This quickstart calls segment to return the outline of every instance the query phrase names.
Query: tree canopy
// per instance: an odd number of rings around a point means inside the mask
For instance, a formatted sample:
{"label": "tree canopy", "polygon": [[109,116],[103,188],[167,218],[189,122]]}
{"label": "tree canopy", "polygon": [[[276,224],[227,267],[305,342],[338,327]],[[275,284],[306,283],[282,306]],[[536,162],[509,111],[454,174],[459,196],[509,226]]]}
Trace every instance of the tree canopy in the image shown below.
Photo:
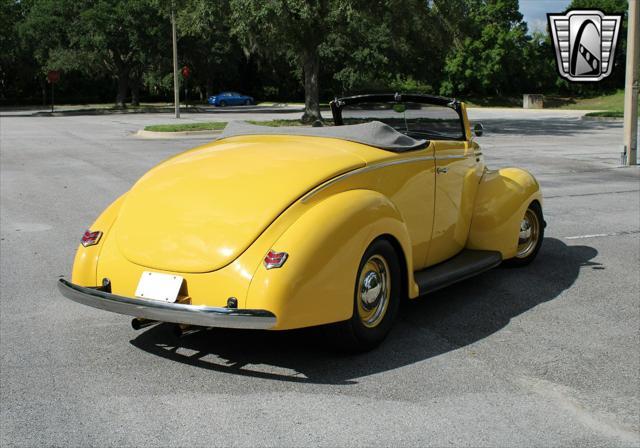
{"label": "tree canopy", "polygon": [[[320,119],[320,102],[336,95],[381,90],[425,92],[454,96],[501,96],[565,92],[584,94],[623,86],[626,31],[622,29],[612,77],[593,85],[574,85],[560,79],[555,70],[553,47],[547,32],[529,33],[516,0],[275,0],[88,0],[0,0],[0,48],[0,101],[13,104],[38,102],[45,92],[47,70],[62,70],[58,97],[70,101],[113,101],[117,104],[171,98],[172,80],[170,11],[177,13],[179,64],[189,66],[192,74],[187,85],[194,100],[201,101],[220,90],[238,90],[262,100],[287,101],[305,99],[305,120]],[[608,13],[627,12],[627,0],[573,0],[569,8],[598,8]]]}

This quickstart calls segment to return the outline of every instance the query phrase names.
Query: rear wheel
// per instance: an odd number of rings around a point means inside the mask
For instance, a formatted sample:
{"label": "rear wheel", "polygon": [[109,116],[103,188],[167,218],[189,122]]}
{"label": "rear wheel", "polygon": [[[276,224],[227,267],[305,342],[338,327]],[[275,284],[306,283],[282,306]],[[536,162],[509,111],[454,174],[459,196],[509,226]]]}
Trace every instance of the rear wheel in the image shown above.
{"label": "rear wheel", "polygon": [[402,289],[401,280],[401,270],[398,257],[393,247],[388,241],[380,239],[373,242],[365,252],[360,263],[355,282],[353,313],[351,319],[333,325],[329,327],[334,343],[340,348],[350,351],[364,351],[372,349],[381,343],[387,335],[391,328],[397,312]]}
{"label": "rear wheel", "polygon": [[544,221],[541,207],[538,202],[532,202],[529,206],[521,220],[517,251],[515,257],[505,261],[505,265],[515,267],[524,266],[530,264],[535,258],[542,244],[544,236]]}
{"label": "rear wheel", "polygon": [[251,100],[248,99],[243,103],[247,106],[251,105]]}

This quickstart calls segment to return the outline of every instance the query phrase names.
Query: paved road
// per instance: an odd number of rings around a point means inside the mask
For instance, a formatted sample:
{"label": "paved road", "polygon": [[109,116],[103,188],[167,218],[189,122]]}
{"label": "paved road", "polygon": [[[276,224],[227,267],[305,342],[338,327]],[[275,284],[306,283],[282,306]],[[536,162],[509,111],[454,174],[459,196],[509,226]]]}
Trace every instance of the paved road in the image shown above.
{"label": "paved road", "polygon": [[[212,330],[176,340],[166,325],[135,333],[125,317],[77,305],[61,297],[54,287],[57,277],[69,275],[73,254],[81,232],[110,201],[125,191],[146,170],[168,156],[198,144],[200,140],[141,140],[129,135],[146,124],[170,121],[166,115],[125,115],[78,117],[0,117],[1,288],[0,293],[0,446],[58,445],[63,446],[223,445],[504,446],[640,446],[640,347],[639,340],[640,170],[619,167],[621,123],[581,121],[576,112],[473,110],[471,116],[485,124],[486,135],[480,139],[491,166],[519,165],[530,169],[540,180],[546,199],[547,236],[538,260],[525,270],[497,269],[407,305],[386,344],[370,354],[348,357],[327,350],[313,330],[273,334]],[[212,119],[204,114],[184,120]]]}

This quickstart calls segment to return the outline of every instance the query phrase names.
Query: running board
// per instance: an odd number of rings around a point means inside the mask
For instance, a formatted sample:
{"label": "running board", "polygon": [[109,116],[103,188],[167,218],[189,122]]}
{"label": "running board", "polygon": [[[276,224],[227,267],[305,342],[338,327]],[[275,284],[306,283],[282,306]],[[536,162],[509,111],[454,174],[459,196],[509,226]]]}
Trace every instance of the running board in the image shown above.
{"label": "running board", "polygon": [[419,287],[419,294],[422,295],[442,288],[459,281],[469,278],[499,265],[502,261],[501,253],[494,251],[471,250],[465,249],[450,259],[438,264],[414,273],[414,278]]}

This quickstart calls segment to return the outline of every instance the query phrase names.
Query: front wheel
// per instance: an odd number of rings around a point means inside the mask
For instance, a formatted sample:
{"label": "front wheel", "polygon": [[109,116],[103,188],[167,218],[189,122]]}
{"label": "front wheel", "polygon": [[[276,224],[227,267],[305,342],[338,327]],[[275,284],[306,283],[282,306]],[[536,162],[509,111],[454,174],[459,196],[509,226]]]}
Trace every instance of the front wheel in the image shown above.
{"label": "front wheel", "polygon": [[226,107],[227,104],[226,101],[220,101],[219,106],[222,107]]}
{"label": "front wheel", "polygon": [[542,244],[544,236],[544,221],[541,207],[538,202],[532,202],[529,206],[521,220],[517,251],[515,257],[505,261],[505,266],[518,267],[528,265],[534,260]]}
{"label": "front wheel", "polygon": [[373,242],[365,252],[360,263],[355,282],[353,314],[350,320],[331,325],[329,329],[334,343],[340,348],[350,351],[365,351],[373,349],[382,342],[389,332],[397,313],[402,289],[401,280],[401,270],[398,256],[392,245],[388,241],[380,239]]}

